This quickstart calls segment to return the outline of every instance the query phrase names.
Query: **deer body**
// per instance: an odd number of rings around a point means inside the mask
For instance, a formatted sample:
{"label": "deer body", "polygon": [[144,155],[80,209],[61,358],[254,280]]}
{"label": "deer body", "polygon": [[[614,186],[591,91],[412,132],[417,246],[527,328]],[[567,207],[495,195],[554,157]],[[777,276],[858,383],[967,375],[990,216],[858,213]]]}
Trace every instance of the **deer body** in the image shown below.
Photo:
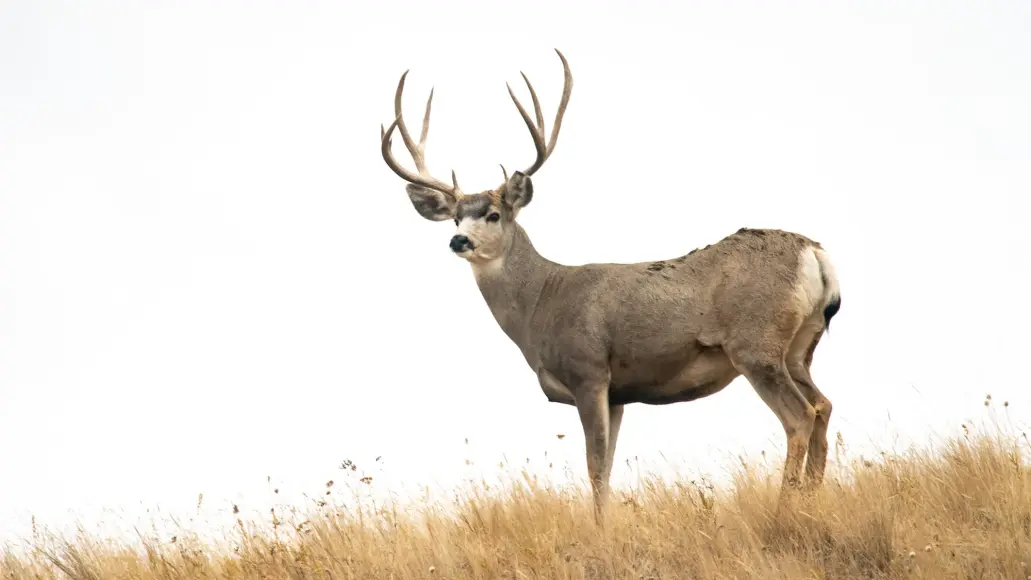
{"label": "deer body", "polygon": [[[711,296],[705,296],[705,279],[700,277],[702,257],[696,253],[665,262],[630,264],[591,264],[575,267],[558,265],[540,256],[521,227],[516,226],[513,246],[501,263],[485,268],[473,266],[476,281],[487,304],[500,327],[521,350],[528,365],[539,375],[542,389],[549,401],[575,405],[573,390],[588,377],[604,378],[608,383],[610,404],[663,404],[694,399],[716,392],[738,375],[729,359],[719,348],[718,328],[711,320],[715,309]],[[647,304],[648,316],[641,316],[641,304]]]}
{"label": "deer body", "polygon": [[[777,230],[742,229],[709,246],[672,259],[631,264],[561,265],[540,255],[515,217],[534,198],[531,176],[552,153],[572,84],[568,66],[561,52],[567,81],[549,145],[544,143],[543,116],[536,96],[527,78],[536,114],[536,124],[508,88],[539,153],[534,165],[509,177],[496,189],[468,195],[461,193],[453,172],[451,186],[430,176],[422,160],[429,118],[431,92],[418,145],[409,135],[400,112],[403,75],[395,97],[396,120],[381,136],[384,159],[395,172],[409,182],[405,190],[418,213],[431,221],[453,220],[458,228],[450,243],[452,251],[469,262],[482,295],[497,323],[522,353],[549,401],[576,407],[584,430],[588,469],[599,519],[608,495],[608,483],[624,405],[635,403],[661,405],[698,399],[718,392],[743,375],[783,424],[788,444],[782,491],[793,489],[800,481],[803,459],[808,482],[813,487],[822,481],[827,450],[826,433],[832,404],[816,387],[809,372],[815,347],[840,304],[840,292],[832,264],[820,244],[798,234]],[[390,136],[397,127],[420,172],[417,176],[400,167],[390,152]]]}

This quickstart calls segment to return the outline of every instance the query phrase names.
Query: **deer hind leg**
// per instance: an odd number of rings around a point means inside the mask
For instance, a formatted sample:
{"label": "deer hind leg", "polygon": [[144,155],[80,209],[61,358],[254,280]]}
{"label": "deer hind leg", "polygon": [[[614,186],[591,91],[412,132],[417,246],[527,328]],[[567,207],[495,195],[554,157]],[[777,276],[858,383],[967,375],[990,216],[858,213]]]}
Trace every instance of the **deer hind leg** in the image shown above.
{"label": "deer hind leg", "polygon": [[799,486],[803,464],[814,428],[816,416],[815,408],[800,391],[788,370],[785,358],[787,340],[779,340],[771,336],[749,341],[736,341],[724,347],[735,367],[743,374],[762,399],[774,413],[783,426],[787,440],[787,452],[783,471],[782,496]]}
{"label": "deer hind leg", "polygon": [[787,360],[789,372],[799,389],[816,411],[816,418],[813,431],[810,437],[805,467],[806,488],[814,489],[822,484],[828,451],[827,435],[832,408],[831,402],[816,386],[811,376],[810,369],[815,349],[823,334],[823,327],[820,322],[804,325],[793,341]]}

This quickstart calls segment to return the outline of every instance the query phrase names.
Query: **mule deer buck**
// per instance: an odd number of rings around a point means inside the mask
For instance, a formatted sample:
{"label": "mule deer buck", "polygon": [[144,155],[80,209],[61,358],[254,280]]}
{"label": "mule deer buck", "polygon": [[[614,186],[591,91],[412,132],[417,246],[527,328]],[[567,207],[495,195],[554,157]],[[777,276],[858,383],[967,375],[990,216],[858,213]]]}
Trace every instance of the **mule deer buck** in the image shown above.
{"label": "mule deer buck", "polygon": [[[554,152],[573,82],[567,59],[556,49],[564,69],[564,88],[549,140],[545,139],[544,117],[535,91],[524,73],[535,111],[531,118],[508,85],[511,97],[533,140],[537,158],[530,166],[509,176],[503,165],[504,180],[498,188],[471,194],[463,194],[453,170],[450,184],[429,175],[424,158],[433,92],[428,96],[419,142],[414,141],[402,116],[402,96],[407,70],[401,77],[394,97],[395,119],[385,131],[381,125],[381,153],[387,165],[407,183],[406,192],[417,213],[431,221],[453,220],[458,229],[449,242],[452,253],[468,261],[482,296],[501,329],[518,346],[549,401],[576,406],[585,435],[587,466],[598,522],[607,499],[614,452],[625,405],[633,403],[660,405],[699,399],[719,392],[742,374],[780,421],[788,439],[781,495],[799,487],[816,488],[822,482],[828,448],[827,433],[832,404],[817,387],[809,371],[815,348],[840,304],[839,286],[830,260],[820,244],[801,235],[779,230],[744,228],[711,245],[676,258],[644,263],[565,266],[541,256],[515,218],[533,199],[532,177]],[[406,170],[393,158],[391,136],[397,128],[418,172]],[[804,458],[806,482],[801,481]]]}

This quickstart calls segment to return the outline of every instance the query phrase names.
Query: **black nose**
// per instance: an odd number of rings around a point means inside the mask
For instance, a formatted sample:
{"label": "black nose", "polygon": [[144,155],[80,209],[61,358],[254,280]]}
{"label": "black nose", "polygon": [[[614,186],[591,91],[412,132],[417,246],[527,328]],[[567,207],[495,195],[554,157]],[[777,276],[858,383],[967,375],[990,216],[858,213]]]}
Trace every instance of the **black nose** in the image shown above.
{"label": "black nose", "polygon": [[466,235],[454,235],[451,239],[449,244],[452,251],[457,253],[467,249],[472,249],[472,244]]}

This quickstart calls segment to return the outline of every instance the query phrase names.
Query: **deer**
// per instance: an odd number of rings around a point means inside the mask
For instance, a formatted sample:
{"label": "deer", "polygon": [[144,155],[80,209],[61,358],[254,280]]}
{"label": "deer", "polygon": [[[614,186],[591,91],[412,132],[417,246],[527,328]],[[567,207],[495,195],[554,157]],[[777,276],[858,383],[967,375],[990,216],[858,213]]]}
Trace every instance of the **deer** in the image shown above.
{"label": "deer", "polygon": [[[502,182],[497,188],[465,194],[452,169],[450,183],[431,176],[424,159],[433,95],[431,88],[418,142],[413,139],[402,116],[402,96],[409,69],[402,74],[394,95],[394,119],[387,129],[380,125],[381,152],[386,165],[406,183],[405,190],[417,214],[430,221],[453,221],[457,229],[448,242],[452,254],[467,261],[486,305],[503,332],[518,347],[548,401],[576,408],[585,438],[586,464],[597,523],[604,523],[603,509],[609,499],[611,470],[624,409],[629,404],[663,405],[696,400],[718,393],[742,375],[783,425],[787,443],[779,502],[796,490],[816,490],[823,482],[828,449],[827,435],[832,403],[816,386],[810,370],[816,348],[841,304],[839,284],[831,260],[821,244],[802,235],[782,230],[742,228],[714,243],[673,258],[641,263],[593,263],[569,266],[542,257],[516,218],[534,199],[532,178],[553,155],[573,86],[567,58],[555,48],[564,68],[564,87],[548,140],[539,99],[527,75],[521,72],[535,110],[532,118],[507,82],[506,87],[533,141],[537,157],[529,167],[509,174],[502,163]],[[392,153],[392,136],[396,129],[415,164],[415,173],[399,164]]]}

